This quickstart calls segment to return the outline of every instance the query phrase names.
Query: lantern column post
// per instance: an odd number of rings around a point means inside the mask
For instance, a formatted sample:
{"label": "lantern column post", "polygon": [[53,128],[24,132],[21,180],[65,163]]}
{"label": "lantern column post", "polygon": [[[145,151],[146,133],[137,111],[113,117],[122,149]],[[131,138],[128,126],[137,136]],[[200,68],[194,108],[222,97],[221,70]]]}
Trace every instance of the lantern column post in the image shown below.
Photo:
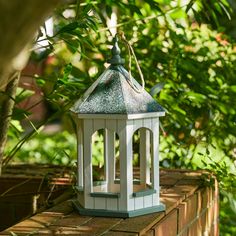
{"label": "lantern column post", "polygon": [[121,129],[119,133],[120,141],[120,210],[126,210],[124,211],[134,210],[134,204],[131,203],[135,200],[131,198],[131,197],[133,193],[133,167],[132,163],[133,155],[132,141],[133,133],[133,125],[132,121],[127,120],[129,121],[122,121],[118,122],[122,125]]}
{"label": "lantern column post", "polygon": [[84,145],[83,151],[84,155],[86,158],[84,158],[84,167],[83,171],[84,175],[84,199],[85,207],[88,208],[93,208],[94,202],[93,198],[90,195],[91,192],[93,192],[92,189],[93,185],[92,166],[92,140],[93,128],[92,130],[93,124],[93,120],[91,119],[85,119],[84,122],[83,131],[84,131],[83,135],[84,139],[83,143]]}
{"label": "lantern column post", "polygon": [[79,119],[78,121],[77,128],[77,148],[78,152],[77,157],[78,173],[78,187],[82,189],[84,185],[83,182],[83,131],[82,120]]}
{"label": "lantern column post", "polygon": [[145,128],[141,128],[140,131],[140,177],[141,185],[146,185],[146,183],[150,183],[150,162],[149,164],[150,156],[150,132],[149,130]]}
{"label": "lantern column post", "polygon": [[159,177],[160,179],[159,172],[159,118],[152,118],[152,128],[153,132],[152,143],[152,186],[155,191],[156,189],[156,192],[157,198],[153,198],[153,203],[154,201],[156,205],[157,204],[159,203],[159,191],[160,193],[159,186]]}
{"label": "lantern column post", "polygon": [[114,185],[115,173],[115,135],[114,131],[106,129],[105,130],[105,140],[104,138],[105,144],[105,178],[107,182],[107,186],[108,192],[112,192],[112,189]]}

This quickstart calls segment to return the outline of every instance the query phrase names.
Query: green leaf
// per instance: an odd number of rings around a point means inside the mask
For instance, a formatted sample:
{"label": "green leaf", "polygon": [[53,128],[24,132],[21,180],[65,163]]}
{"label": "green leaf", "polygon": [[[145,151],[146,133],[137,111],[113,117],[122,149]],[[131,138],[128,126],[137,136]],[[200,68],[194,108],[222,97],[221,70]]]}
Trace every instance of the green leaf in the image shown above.
{"label": "green leaf", "polygon": [[34,93],[35,95],[35,91],[30,90],[18,87],[17,89],[16,100],[15,98],[16,104],[17,104],[21,102],[27,98],[33,95]]}
{"label": "green leaf", "polygon": [[150,93],[152,96],[153,96],[159,93],[163,88],[166,83],[165,82],[161,82],[157,84],[151,88]]}
{"label": "green leaf", "polygon": [[232,85],[231,87],[230,85],[230,90],[236,93],[236,85]]}
{"label": "green leaf", "polygon": [[190,91],[191,92],[186,92],[185,94],[189,100],[194,101],[196,101],[200,103],[205,101],[207,97],[205,95],[198,93]]}
{"label": "green leaf", "polygon": [[195,2],[195,0],[191,0],[188,4],[185,11],[186,11],[187,14],[188,12],[192,7]]}
{"label": "green leaf", "polygon": [[77,21],[75,22],[73,22],[68,24],[60,29],[56,34],[56,35],[64,33],[68,33],[76,29],[78,26],[79,25]]}
{"label": "green leaf", "polygon": [[170,13],[171,18],[173,19],[177,19],[186,18],[187,17],[186,12],[182,9],[177,9],[173,11]]}

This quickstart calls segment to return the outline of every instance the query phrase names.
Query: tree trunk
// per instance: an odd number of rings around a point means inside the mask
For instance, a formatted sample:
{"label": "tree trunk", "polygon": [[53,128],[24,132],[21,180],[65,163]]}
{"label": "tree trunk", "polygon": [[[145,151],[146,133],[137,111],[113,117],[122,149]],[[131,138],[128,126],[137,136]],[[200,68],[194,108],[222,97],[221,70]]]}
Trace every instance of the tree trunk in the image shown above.
{"label": "tree trunk", "polygon": [[[63,2],[59,0],[45,0],[47,1],[39,0],[0,0],[0,14],[1,18],[0,23],[0,92],[1,90],[6,92],[6,97],[1,101],[0,120],[0,176],[2,169],[4,150],[7,138],[7,133],[9,126],[14,105],[14,100],[20,72],[15,73],[15,71],[21,71],[25,66],[28,60],[30,53],[29,49],[34,39],[39,28],[58,3]],[[14,76],[10,76],[13,74],[14,72]]]}
{"label": "tree trunk", "polygon": [[24,67],[27,62],[29,55],[29,47],[36,35],[37,31],[42,24],[58,3],[63,2],[59,0],[45,0],[47,1],[39,0],[0,0],[0,14],[1,18],[0,23],[0,90],[5,90],[10,78],[10,74],[15,71],[21,71]]}
{"label": "tree trunk", "polygon": [[19,79],[20,75],[20,72],[16,72],[12,77],[6,88],[5,93],[6,95],[2,104],[2,108],[0,112],[0,175],[1,177],[3,159],[4,155],[4,149],[6,144],[7,138],[7,133],[11,119],[12,114],[15,102],[16,89],[17,89]]}

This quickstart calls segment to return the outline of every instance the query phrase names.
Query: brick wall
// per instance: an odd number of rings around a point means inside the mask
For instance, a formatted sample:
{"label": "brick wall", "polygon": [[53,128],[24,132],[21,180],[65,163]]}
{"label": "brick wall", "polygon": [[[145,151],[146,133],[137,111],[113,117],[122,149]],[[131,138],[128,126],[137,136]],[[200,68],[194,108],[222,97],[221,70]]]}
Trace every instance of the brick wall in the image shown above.
{"label": "brick wall", "polygon": [[10,232],[19,233],[25,235],[30,234],[34,231],[34,235],[78,235],[129,236],[185,236],[219,236],[218,220],[219,212],[218,184],[212,175],[203,171],[161,170],[161,200],[166,206],[166,211],[137,217],[124,219],[100,217],[81,216],[74,210],[70,201],[57,205],[53,208],[38,214],[4,231],[0,235],[11,235]]}
{"label": "brick wall", "polygon": [[[215,236],[219,235],[219,227],[218,223],[219,211],[219,205],[218,188],[208,187],[199,190],[182,202],[174,209],[165,216],[161,221],[154,225],[147,235],[170,236],[177,236],[175,235],[184,236],[197,236],[204,235]],[[214,184],[217,186],[217,183]]]}

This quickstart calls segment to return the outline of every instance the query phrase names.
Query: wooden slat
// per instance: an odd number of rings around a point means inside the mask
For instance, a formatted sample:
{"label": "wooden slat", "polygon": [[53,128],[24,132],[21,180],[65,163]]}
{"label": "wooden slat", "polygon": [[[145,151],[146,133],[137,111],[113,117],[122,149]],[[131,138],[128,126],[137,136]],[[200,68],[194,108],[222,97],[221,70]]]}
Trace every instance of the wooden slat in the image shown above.
{"label": "wooden slat", "polygon": [[159,204],[159,191],[160,193],[159,186],[159,177],[160,179],[159,172],[159,119],[157,118],[152,118],[152,128],[153,132],[152,145],[153,158],[152,159],[152,186],[157,192],[157,198],[153,198],[153,205],[155,205]]}
{"label": "wooden slat", "polygon": [[93,123],[93,133],[99,130],[100,129],[105,129],[105,120],[101,119],[97,120],[96,119],[92,119]]}
{"label": "wooden slat", "polygon": [[118,202],[119,202],[117,198],[107,198],[106,201],[106,209],[112,210],[116,210],[116,212],[119,208],[118,206]]}
{"label": "wooden slat", "polygon": [[78,144],[77,149],[78,155],[77,159],[78,163],[78,174],[77,172],[78,180],[78,187],[83,187],[83,122],[82,120],[78,120],[77,127],[77,140]]}
{"label": "wooden slat", "polygon": [[106,161],[105,170],[107,178],[108,186],[108,191],[111,192],[114,185],[115,173],[115,135],[114,131],[110,130],[106,130],[105,141],[105,159]]}
{"label": "wooden slat", "polygon": [[125,122],[119,121],[118,124],[119,134],[118,132],[120,139],[120,183],[121,193],[120,200],[119,204],[120,210],[134,210],[134,199],[130,198],[133,192],[133,178],[132,157],[132,145],[133,125],[133,121],[127,121],[127,124],[126,121]]}
{"label": "wooden slat", "polygon": [[141,128],[140,131],[140,178],[141,184],[146,184],[146,183],[150,184],[150,131],[145,128]]}
{"label": "wooden slat", "polygon": [[147,195],[149,196],[145,196],[144,199],[144,207],[151,207],[153,203],[153,199],[152,195]]}
{"label": "wooden slat", "polygon": [[94,200],[94,209],[106,209],[106,198],[95,197]]}
{"label": "wooden slat", "polygon": [[140,209],[144,207],[144,197],[135,197],[134,200],[135,206],[135,210]]}
{"label": "wooden slat", "polygon": [[84,170],[83,168],[84,175],[84,192],[85,200],[84,198],[85,204],[85,208],[94,208],[94,201],[92,197],[90,197],[90,193],[92,192],[92,150],[92,138],[91,136],[94,131],[93,124],[93,120],[85,120],[84,123],[84,151],[83,149],[84,156]]}

